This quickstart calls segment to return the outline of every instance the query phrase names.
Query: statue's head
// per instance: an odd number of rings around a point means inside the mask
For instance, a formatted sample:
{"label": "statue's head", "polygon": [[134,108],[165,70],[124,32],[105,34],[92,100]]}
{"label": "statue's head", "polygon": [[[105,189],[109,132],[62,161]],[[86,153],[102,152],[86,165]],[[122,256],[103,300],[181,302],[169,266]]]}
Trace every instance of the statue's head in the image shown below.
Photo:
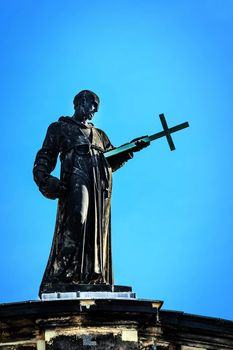
{"label": "statue's head", "polygon": [[83,121],[87,120],[87,119],[91,120],[93,117],[95,112],[99,111],[98,110],[99,105],[100,101],[98,96],[93,92],[89,90],[82,90],[75,96],[73,101],[74,105],[75,112],[75,116],[78,120]]}

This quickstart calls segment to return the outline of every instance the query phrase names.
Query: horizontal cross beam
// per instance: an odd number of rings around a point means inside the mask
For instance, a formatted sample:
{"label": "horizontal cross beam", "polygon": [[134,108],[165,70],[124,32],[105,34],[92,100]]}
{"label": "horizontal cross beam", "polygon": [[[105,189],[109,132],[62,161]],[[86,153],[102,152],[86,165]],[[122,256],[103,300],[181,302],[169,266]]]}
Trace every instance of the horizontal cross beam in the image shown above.
{"label": "horizontal cross beam", "polygon": [[137,143],[141,141],[144,142],[150,142],[155,140],[159,138],[166,137],[167,140],[171,151],[175,150],[175,146],[172,139],[171,134],[178,131],[183,129],[189,127],[189,123],[187,122],[177,125],[173,127],[169,128],[168,127],[164,114],[160,114],[159,116],[163,127],[163,131],[156,133],[152,135],[143,137],[131,142],[127,143],[112,150],[105,152],[104,155],[107,159],[113,156],[118,155],[124,152],[129,151],[127,152],[133,151],[138,148],[137,147]]}

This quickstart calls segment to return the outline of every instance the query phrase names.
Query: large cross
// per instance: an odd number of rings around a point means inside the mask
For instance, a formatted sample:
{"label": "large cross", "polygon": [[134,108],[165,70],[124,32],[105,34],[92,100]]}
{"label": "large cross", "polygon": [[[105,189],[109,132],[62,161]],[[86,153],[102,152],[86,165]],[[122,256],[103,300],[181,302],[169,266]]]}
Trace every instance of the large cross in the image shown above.
{"label": "large cross", "polygon": [[164,137],[166,137],[168,143],[171,151],[175,150],[175,146],[171,136],[171,134],[187,127],[190,127],[188,121],[170,128],[168,127],[164,114],[160,114],[159,116],[163,127],[163,131],[157,133],[150,136],[145,136],[137,139],[112,150],[105,152],[104,155],[107,158],[111,157],[124,152],[127,151],[133,151],[138,148],[137,147],[137,143],[141,141],[147,143],[159,138]]}

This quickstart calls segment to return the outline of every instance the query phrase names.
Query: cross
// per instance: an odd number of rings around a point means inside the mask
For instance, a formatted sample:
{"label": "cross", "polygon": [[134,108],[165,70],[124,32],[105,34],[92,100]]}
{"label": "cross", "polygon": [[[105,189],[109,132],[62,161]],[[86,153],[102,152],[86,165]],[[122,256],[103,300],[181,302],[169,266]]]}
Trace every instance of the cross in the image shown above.
{"label": "cross", "polygon": [[145,136],[132,141],[112,150],[105,152],[104,155],[107,158],[120,154],[126,151],[134,151],[137,147],[137,143],[141,141],[147,143],[159,138],[164,137],[166,137],[168,143],[171,151],[175,150],[175,146],[171,136],[171,134],[187,127],[190,127],[188,121],[170,128],[168,127],[164,114],[159,115],[161,123],[163,127],[163,131],[154,134],[149,136]]}

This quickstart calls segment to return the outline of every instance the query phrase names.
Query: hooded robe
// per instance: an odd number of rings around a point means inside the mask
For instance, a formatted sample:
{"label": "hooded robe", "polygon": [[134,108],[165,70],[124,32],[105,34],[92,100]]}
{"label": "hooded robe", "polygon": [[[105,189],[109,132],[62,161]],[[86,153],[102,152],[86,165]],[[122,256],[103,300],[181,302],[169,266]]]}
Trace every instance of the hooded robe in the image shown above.
{"label": "hooded robe", "polygon": [[33,172],[35,181],[43,194],[47,197],[47,183],[51,173],[55,168],[58,156],[60,153],[61,168],[60,179],[66,188],[65,193],[59,198],[55,229],[50,255],[40,288],[40,293],[59,291],[71,291],[77,284],[113,284],[111,242],[111,228],[110,217],[111,211],[110,206],[112,186],[112,171],[116,170],[132,157],[129,153],[113,157],[108,162],[102,153],[114,148],[105,133],[91,124],[83,124],[70,117],[61,117],[58,121],[49,126],[42,148],[38,152],[35,160]]}

